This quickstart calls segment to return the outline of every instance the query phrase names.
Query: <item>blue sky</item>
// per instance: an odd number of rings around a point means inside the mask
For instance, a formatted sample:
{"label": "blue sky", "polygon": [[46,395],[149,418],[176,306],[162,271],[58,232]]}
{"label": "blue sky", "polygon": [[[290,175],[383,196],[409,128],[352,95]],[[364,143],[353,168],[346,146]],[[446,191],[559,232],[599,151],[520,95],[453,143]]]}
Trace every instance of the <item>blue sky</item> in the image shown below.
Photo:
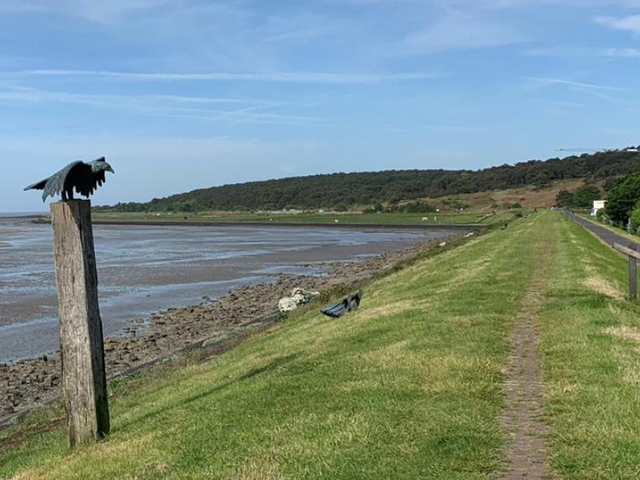
{"label": "blue sky", "polygon": [[253,180],[329,172],[416,168],[476,168],[560,155],[555,149],[573,147],[614,148],[640,143],[640,0],[245,0],[229,1],[179,0],[0,0],[0,211],[31,211],[44,209],[36,192],[22,192],[22,187],[53,173],[70,161],[107,156],[117,172],[96,196],[96,203],[143,200],[200,187]]}

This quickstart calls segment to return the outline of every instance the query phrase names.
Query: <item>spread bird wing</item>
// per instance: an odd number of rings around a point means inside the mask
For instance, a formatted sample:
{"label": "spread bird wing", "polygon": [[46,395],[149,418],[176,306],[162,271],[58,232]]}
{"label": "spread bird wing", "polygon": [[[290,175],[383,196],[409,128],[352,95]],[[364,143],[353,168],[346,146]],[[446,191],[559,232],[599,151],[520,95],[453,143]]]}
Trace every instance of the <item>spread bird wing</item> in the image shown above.
{"label": "spread bird wing", "polygon": [[60,171],[48,178],[25,188],[25,190],[29,190],[33,189],[40,190],[44,190],[43,195],[43,201],[46,201],[47,197],[62,193],[64,189],[68,176],[76,177],[79,173],[81,175],[83,171],[87,174],[86,171],[88,168],[88,174],[91,174],[91,168],[82,161],[78,161],[70,164]]}
{"label": "spread bird wing", "polygon": [[105,172],[101,171],[95,174],[87,164],[88,169],[74,169],[73,174],[71,186],[72,184],[75,188],[76,192],[87,197],[93,195],[94,191],[106,181]]}

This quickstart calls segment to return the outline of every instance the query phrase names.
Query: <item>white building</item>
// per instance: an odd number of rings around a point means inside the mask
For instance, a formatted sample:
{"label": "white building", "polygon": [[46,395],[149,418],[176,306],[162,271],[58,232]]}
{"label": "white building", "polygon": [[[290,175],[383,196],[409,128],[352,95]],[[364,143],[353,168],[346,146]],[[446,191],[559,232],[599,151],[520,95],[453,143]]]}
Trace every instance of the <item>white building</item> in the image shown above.
{"label": "white building", "polygon": [[605,206],[606,201],[604,200],[595,200],[593,203],[593,207],[590,212],[590,217],[595,217],[598,211],[606,207]]}

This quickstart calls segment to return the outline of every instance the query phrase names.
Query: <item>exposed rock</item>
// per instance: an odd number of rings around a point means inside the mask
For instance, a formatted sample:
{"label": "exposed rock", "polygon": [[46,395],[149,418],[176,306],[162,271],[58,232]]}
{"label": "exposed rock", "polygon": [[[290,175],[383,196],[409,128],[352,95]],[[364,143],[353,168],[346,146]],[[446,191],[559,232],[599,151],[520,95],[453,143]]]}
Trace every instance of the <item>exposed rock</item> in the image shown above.
{"label": "exposed rock", "polygon": [[279,310],[284,313],[290,312],[304,305],[309,303],[320,295],[320,293],[315,291],[307,291],[299,287],[294,288],[290,297],[285,297],[280,300],[278,304]]}

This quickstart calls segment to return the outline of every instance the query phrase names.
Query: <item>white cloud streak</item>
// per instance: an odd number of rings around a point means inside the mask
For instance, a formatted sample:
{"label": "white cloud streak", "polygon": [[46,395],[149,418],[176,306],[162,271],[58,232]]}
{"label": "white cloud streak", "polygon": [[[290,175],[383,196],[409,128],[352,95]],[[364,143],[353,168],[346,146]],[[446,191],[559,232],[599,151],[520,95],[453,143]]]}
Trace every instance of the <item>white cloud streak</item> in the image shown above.
{"label": "white cloud streak", "polygon": [[437,73],[426,73],[422,72],[385,74],[347,73],[295,72],[234,73],[230,72],[196,73],[173,73],[163,72],[145,73],[110,71],[74,70],[42,69],[0,73],[0,75],[9,76],[67,77],[89,77],[135,81],[165,81],[169,82],[186,81],[201,81],[222,82],[233,81],[279,83],[300,83],[346,85],[412,81],[439,78],[444,75]]}
{"label": "white cloud streak", "polygon": [[[268,100],[214,98],[167,95],[116,95],[82,94],[63,92],[55,92],[26,88],[16,88],[0,92],[0,102],[16,104],[25,103],[56,103],[83,106],[140,115],[223,122],[233,125],[246,123],[261,124],[272,124],[314,127],[328,127],[333,125],[333,121],[313,117],[290,115],[262,111],[265,109],[288,106],[288,102],[279,102]],[[245,105],[245,107],[228,110],[208,108],[213,105]]]}
{"label": "white cloud streak", "polygon": [[595,21],[600,24],[616,30],[630,32],[634,34],[640,34],[640,15],[631,15],[624,17],[596,17]]}
{"label": "white cloud streak", "polygon": [[164,6],[172,2],[172,0],[110,0],[106,1],[84,0],[3,0],[0,4],[0,14],[50,13],[82,18],[91,22],[104,23],[111,23],[126,15]]}
{"label": "white cloud streak", "polygon": [[457,14],[450,14],[423,30],[414,32],[408,35],[404,42],[408,53],[430,53],[448,50],[485,48],[502,46],[516,43],[522,40],[519,36],[502,24],[482,19],[476,16]]}
{"label": "white cloud streak", "polygon": [[553,78],[531,77],[523,77],[536,86],[541,87],[557,85],[580,88],[585,90],[606,91],[615,91],[619,92],[630,91],[626,88],[609,86],[587,83],[579,82],[563,79]]}
{"label": "white cloud streak", "polygon": [[596,57],[605,58],[636,58],[640,57],[640,49],[629,47],[625,48],[615,47],[596,47],[555,46],[557,47],[549,47],[530,49],[524,52],[524,55],[536,57],[556,57],[579,58],[592,58]]}

